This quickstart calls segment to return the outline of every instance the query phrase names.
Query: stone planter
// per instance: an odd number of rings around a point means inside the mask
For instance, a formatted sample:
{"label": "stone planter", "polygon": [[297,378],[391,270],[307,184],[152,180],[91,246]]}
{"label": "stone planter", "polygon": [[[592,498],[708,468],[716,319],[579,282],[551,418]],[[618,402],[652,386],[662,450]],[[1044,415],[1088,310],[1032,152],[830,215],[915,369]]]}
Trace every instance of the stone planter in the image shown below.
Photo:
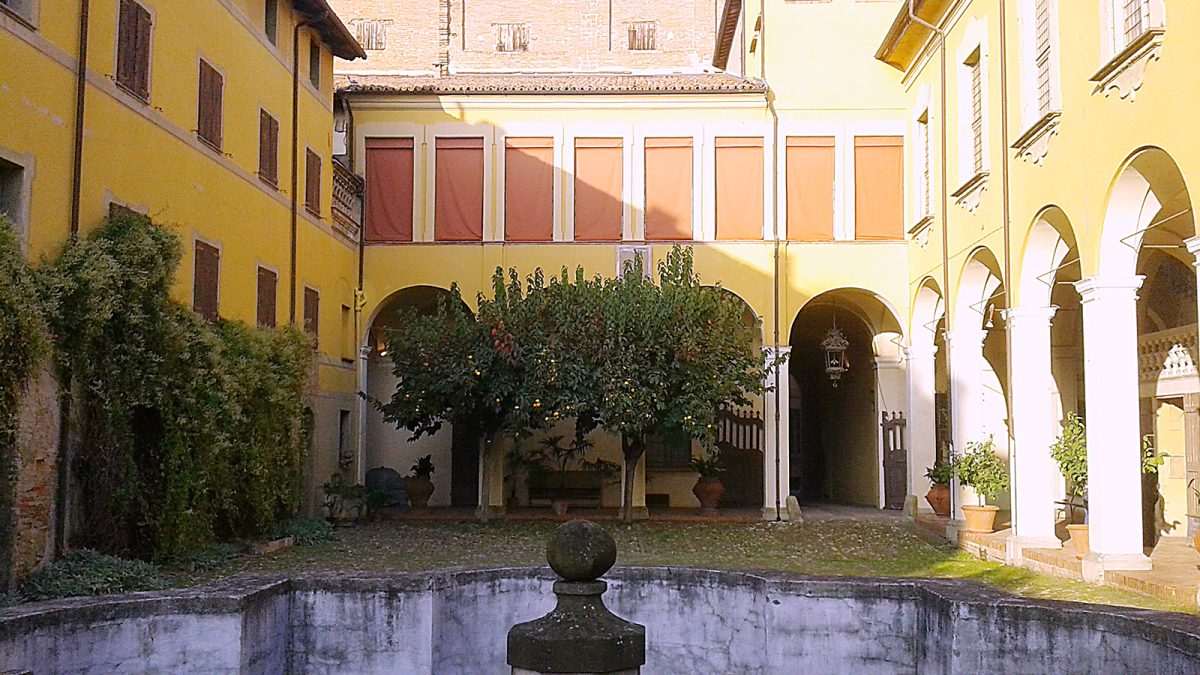
{"label": "stone planter", "polygon": [[700,502],[702,510],[709,513],[715,513],[720,502],[724,495],[726,490],[719,478],[713,477],[699,477],[692,491]]}
{"label": "stone planter", "polygon": [[950,514],[950,489],[948,485],[938,484],[933,484],[926,496],[926,500],[932,508],[935,514],[942,517],[948,517]]}
{"label": "stone planter", "polygon": [[423,508],[427,507],[429,499],[434,491],[434,486],[431,479],[427,476],[411,476],[406,479],[406,490],[407,496],[413,508]]}
{"label": "stone planter", "polygon": [[963,506],[965,524],[964,531],[970,533],[992,533],[994,530],[996,516],[998,512],[998,507],[989,505],[982,506]]}
{"label": "stone planter", "polygon": [[1089,526],[1086,524],[1069,524],[1066,526],[1069,533],[1069,540],[1073,543],[1077,557],[1082,558],[1090,552],[1090,541]]}

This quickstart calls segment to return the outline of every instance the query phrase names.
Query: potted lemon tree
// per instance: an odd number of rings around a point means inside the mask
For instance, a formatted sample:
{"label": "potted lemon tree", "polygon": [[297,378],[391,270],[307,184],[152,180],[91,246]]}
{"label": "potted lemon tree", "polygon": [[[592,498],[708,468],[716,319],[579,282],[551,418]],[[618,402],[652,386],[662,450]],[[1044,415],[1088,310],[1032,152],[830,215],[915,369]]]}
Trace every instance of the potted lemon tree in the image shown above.
{"label": "potted lemon tree", "polygon": [[974,488],[979,497],[979,505],[964,505],[965,531],[977,533],[992,533],[994,529],[998,507],[986,503],[1008,488],[1009,482],[1007,467],[997,454],[993,439],[989,436],[988,441],[968,443],[965,452],[955,463],[955,471],[961,484]]}
{"label": "potted lemon tree", "polygon": [[1069,533],[1069,539],[1073,544],[1079,556],[1086,555],[1090,550],[1089,529],[1082,516],[1076,516],[1076,510],[1086,512],[1087,477],[1087,453],[1084,424],[1081,418],[1074,413],[1069,413],[1062,424],[1062,432],[1050,449],[1051,458],[1056,462],[1060,472],[1067,480],[1067,529]]}

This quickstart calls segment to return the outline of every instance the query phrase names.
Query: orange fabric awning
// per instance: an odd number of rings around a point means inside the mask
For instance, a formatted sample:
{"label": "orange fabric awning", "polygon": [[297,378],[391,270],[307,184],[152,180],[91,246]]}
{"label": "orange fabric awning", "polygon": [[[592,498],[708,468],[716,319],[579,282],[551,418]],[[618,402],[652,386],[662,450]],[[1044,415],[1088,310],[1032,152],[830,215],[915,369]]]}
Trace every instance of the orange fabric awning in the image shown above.
{"label": "orange fabric awning", "polygon": [[855,138],[855,238],[861,240],[898,240],[904,238],[904,206],[903,179],[904,167],[903,136],[861,136]]}
{"label": "orange fabric awning", "polygon": [[721,240],[759,240],[763,239],[764,162],[763,138],[759,137],[726,137],[715,139],[716,189],[716,239]]}
{"label": "orange fabric awning", "polygon": [[787,207],[786,217],[787,239],[797,241],[830,241],[834,240],[835,198],[835,138],[830,136],[790,137],[786,139],[785,159]]}
{"label": "orange fabric awning", "polygon": [[368,138],[365,143],[366,151],[366,228],[363,236],[367,243],[400,242],[411,242],[413,238],[413,216],[414,140],[410,138]]}
{"label": "orange fabric awning", "polygon": [[551,241],[553,236],[554,176],[554,138],[507,138],[505,142],[505,237],[506,241],[529,242]]}
{"label": "orange fabric awning", "polygon": [[434,232],[436,241],[482,241],[484,176],[484,139],[475,137],[467,138],[436,138],[435,155],[435,217]]}
{"label": "orange fabric awning", "polygon": [[692,238],[693,164],[693,143],[691,138],[645,138],[645,239],[650,240],[687,240]]}
{"label": "orange fabric awning", "polygon": [[579,241],[618,241],[622,240],[624,211],[623,192],[623,140],[619,138],[577,138],[575,144],[574,240]]}

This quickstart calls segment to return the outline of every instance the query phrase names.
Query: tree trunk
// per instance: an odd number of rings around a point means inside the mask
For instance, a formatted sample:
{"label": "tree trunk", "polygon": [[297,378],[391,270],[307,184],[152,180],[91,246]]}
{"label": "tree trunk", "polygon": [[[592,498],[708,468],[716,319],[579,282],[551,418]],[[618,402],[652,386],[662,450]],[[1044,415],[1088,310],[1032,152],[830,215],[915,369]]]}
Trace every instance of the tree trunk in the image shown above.
{"label": "tree trunk", "polygon": [[492,474],[491,457],[496,434],[489,432],[483,434],[481,438],[480,455],[480,480],[479,501],[476,512],[477,518],[483,522],[489,521],[493,515],[490,500]]}
{"label": "tree trunk", "polygon": [[633,494],[637,465],[645,449],[644,436],[636,436],[632,438],[622,435],[622,448],[624,459],[623,476],[624,474],[621,512],[620,516],[623,523],[632,523],[634,519]]}

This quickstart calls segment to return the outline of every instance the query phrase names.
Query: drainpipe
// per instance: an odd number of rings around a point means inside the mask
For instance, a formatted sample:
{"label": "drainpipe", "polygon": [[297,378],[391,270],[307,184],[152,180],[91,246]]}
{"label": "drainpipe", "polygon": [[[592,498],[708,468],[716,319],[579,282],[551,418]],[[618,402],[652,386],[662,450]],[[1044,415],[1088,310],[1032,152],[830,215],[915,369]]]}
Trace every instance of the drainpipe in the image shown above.
{"label": "drainpipe", "polygon": [[299,22],[293,27],[292,72],[292,109],[291,132],[291,189],[290,220],[289,309],[289,323],[294,326],[296,322],[297,286],[297,241],[298,219],[298,148],[299,140],[298,119],[299,97],[299,37],[300,31],[326,19],[330,13],[326,11],[319,16]]}
{"label": "drainpipe", "polygon": [[83,156],[85,105],[87,62],[89,28],[90,0],[81,0],[78,26],[79,34],[76,75],[76,104],[74,124],[74,135],[71,209],[70,214],[70,235],[72,239],[78,236],[80,224],[82,166]]}
{"label": "drainpipe", "polygon": [[[951,324],[951,316],[949,298],[950,292],[948,232],[948,205],[947,132],[947,64],[945,32],[937,26],[922,19],[915,12],[915,0],[908,0],[907,7],[909,19],[915,23],[924,27],[937,36],[938,40],[940,79],[939,104],[940,160],[940,176],[941,190],[940,199],[942,230],[942,284],[943,318],[948,334]],[[952,420],[953,398],[947,395],[947,416]],[[951,372],[952,365],[947,353],[945,360],[948,381],[952,379]],[[950,498],[951,515],[953,519],[956,497],[955,491],[951,490]],[[954,451],[951,440],[950,452]]]}
{"label": "drainpipe", "polygon": [[[1006,0],[999,0],[1001,115],[1001,136],[1002,154],[1001,158],[1002,222],[1004,253],[1003,268],[1006,307],[1011,308],[1012,299],[1011,252],[1010,170],[1008,153],[1009,147],[1006,9]],[[1005,335],[1006,353],[1006,407],[1009,418],[1009,453],[1010,475],[1014,475],[1017,461],[1017,447],[1013,441],[1012,398],[1013,394],[1012,379],[1012,335],[1006,326]],[[1010,480],[1010,503],[1015,504],[1017,500],[1017,484],[1015,480]],[[1012,508],[1013,519],[1012,526],[1015,533],[1017,509]]]}
{"label": "drainpipe", "polygon": [[[767,59],[767,41],[766,0],[762,2],[760,42],[761,55],[760,62],[762,79],[766,89],[766,104],[772,118],[772,204],[771,215],[773,227],[773,308],[772,312],[773,324],[773,354],[777,359],[780,336],[779,317],[781,303],[780,284],[781,261],[778,210],[778,177],[779,173],[778,158],[779,122],[772,92],[768,83],[766,71]],[[776,486],[775,495],[775,522],[782,522],[781,510],[783,506],[782,489],[785,482],[781,474],[782,433],[786,431],[782,429],[780,385],[780,378],[788,376],[787,367],[774,364],[776,385],[771,395],[774,397],[774,418],[773,422],[775,433],[774,461]]]}

